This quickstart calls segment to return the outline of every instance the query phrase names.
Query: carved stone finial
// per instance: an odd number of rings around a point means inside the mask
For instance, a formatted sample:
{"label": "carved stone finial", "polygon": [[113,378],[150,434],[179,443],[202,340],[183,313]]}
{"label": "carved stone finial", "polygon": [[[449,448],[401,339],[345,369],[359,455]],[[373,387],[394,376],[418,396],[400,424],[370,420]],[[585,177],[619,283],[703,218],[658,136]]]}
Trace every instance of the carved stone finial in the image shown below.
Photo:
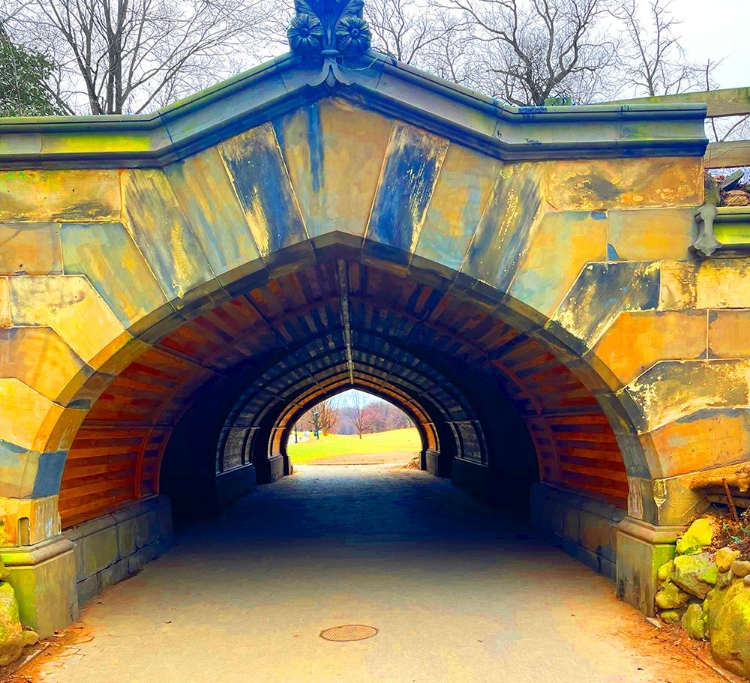
{"label": "carved stone finial", "polygon": [[292,51],[301,54],[323,56],[327,61],[342,55],[353,56],[364,54],[371,46],[371,31],[363,16],[363,0],[295,0],[296,15],[290,23],[287,34]]}
{"label": "carved stone finial", "polygon": [[712,204],[703,204],[693,217],[698,228],[698,237],[692,246],[694,250],[698,251],[706,257],[711,257],[716,250],[723,245],[716,238],[714,232],[714,221],[718,212],[716,206]]}
{"label": "carved stone finial", "polygon": [[696,251],[700,252],[704,257],[711,257],[716,250],[723,246],[716,238],[714,232],[714,221],[718,213],[717,206],[720,202],[720,193],[717,183],[707,172],[704,176],[705,195],[704,199],[705,203],[694,213],[694,221],[697,227],[698,237],[691,247]]}

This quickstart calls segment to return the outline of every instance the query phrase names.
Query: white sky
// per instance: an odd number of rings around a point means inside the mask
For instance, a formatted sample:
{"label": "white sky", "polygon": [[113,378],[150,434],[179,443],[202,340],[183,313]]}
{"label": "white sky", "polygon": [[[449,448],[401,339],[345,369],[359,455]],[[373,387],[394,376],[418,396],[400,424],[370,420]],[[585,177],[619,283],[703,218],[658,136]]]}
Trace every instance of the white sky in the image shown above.
{"label": "white sky", "polygon": [[705,62],[709,58],[717,61],[724,58],[724,62],[717,69],[715,76],[720,88],[743,87],[750,87],[750,2],[743,0],[732,2],[725,2],[718,0],[673,0],[670,8],[676,16],[681,18],[682,22],[675,32],[682,37],[682,43],[691,61]]}

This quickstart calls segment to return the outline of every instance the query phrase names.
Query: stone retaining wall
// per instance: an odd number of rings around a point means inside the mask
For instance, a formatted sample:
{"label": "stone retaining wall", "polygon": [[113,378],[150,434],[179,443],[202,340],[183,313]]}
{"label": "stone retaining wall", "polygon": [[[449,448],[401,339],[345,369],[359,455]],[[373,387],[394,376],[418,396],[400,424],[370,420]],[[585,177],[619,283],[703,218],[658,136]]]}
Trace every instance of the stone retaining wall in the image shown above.
{"label": "stone retaining wall", "polygon": [[602,503],[540,483],[533,486],[531,492],[531,504],[532,524],[542,530],[547,539],[584,564],[614,581],[617,581],[617,570],[616,541],[618,524],[627,516],[626,512],[612,505]]}
{"label": "stone retaining wall", "polygon": [[216,504],[217,510],[222,511],[230,507],[238,500],[252,492],[256,486],[256,469],[251,465],[220,473],[216,475]]}
{"label": "stone retaining wall", "polygon": [[62,535],[74,543],[78,602],[81,606],[112,585],[135,573],[166,550],[172,539],[172,515],[170,501],[165,495],[136,504],[64,531]]}

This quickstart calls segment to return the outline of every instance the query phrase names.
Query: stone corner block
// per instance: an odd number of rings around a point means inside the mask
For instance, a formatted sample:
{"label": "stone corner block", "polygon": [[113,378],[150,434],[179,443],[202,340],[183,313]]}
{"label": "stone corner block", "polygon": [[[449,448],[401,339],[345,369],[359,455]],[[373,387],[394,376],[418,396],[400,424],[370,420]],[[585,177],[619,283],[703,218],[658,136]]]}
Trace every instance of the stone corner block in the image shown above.
{"label": "stone corner block", "polygon": [[675,541],[684,528],[671,526],[659,527],[627,516],[617,527],[617,593],[618,597],[648,616],[653,616],[655,612],[654,600],[657,590],[657,572],[659,567],[675,557]]}
{"label": "stone corner block", "polygon": [[36,545],[22,548],[4,549],[0,554],[10,573],[8,582],[13,586],[19,606],[19,615],[23,625],[33,629],[42,637],[50,636],[57,629],[62,629],[77,620],[79,607],[76,579],[76,565],[72,542],[61,536]]}

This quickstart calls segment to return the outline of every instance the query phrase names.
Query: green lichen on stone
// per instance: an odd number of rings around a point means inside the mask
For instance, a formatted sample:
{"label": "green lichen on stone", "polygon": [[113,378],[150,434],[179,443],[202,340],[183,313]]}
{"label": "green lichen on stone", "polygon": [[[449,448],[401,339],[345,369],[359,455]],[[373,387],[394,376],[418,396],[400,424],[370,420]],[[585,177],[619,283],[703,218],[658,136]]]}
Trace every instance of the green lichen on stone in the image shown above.
{"label": "green lichen on stone", "polygon": [[659,615],[662,620],[666,623],[671,623],[675,624],[681,622],[681,612],[674,610],[668,610],[660,613]]}
{"label": "green lichen on stone", "polygon": [[657,578],[660,583],[664,583],[669,580],[672,572],[673,566],[673,560],[671,560],[660,566],[657,572]]}
{"label": "green lichen on stone", "polygon": [[688,555],[700,553],[706,548],[710,546],[717,529],[717,524],[712,518],[700,518],[692,523],[686,532],[676,543],[676,551],[678,555]]}
{"label": "green lichen on stone", "polygon": [[686,592],[703,600],[718,580],[718,568],[707,552],[694,555],[685,555],[675,558],[672,576],[672,581]]}
{"label": "green lichen on stone", "polygon": [[5,580],[10,577],[10,571],[6,568],[2,559],[1,557],[0,560],[0,580],[4,581]]}
{"label": "green lichen on stone", "polygon": [[725,547],[716,552],[714,560],[718,568],[719,572],[729,572],[733,562],[740,556],[740,551]]}
{"label": "green lichen on stone", "polygon": [[713,656],[727,669],[741,676],[750,677],[750,587],[743,581],[735,581],[730,588],[718,592],[724,593],[714,600],[709,612],[710,638]]}
{"label": "green lichen on stone", "polygon": [[8,665],[17,659],[25,646],[37,642],[38,638],[37,634],[32,631],[24,631],[19,620],[18,604],[16,600],[13,588],[8,583],[0,582],[0,666]]}
{"label": "green lichen on stone", "polygon": [[702,604],[690,604],[682,617],[681,622],[686,631],[691,638],[697,640],[705,640],[707,628],[706,621],[706,617],[704,613]]}
{"label": "green lichen on stone", "polygon": [[656,606],[661,610],[673,610],[685,606],[688,602],[690,598],[689,594],[682,591],[675,583],[668,581],[662,589],[658,591],[655,597]]}

